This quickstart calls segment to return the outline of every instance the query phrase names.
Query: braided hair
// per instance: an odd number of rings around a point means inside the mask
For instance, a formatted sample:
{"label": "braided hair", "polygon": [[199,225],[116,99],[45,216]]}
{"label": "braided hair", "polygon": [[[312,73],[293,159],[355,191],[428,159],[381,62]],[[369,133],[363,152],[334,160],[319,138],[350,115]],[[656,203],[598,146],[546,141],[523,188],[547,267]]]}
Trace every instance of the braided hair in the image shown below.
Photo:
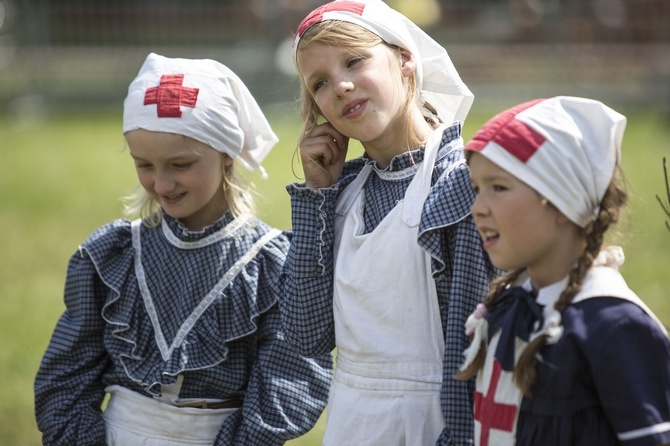
{"label": "braided hair", "polygon": [[[569,274],[568,283],[555,305],[555,309],[561,313],[566,309],[580,289],[586,275],[603,247],[604,236],[609,227],[619,221],[622,209],[627,201],[627,196],[618,167],[601,201],[597,217],[590,225],[583,229],[586,241],[586,248],[576,264]],[[538,351],[545,344],[548,334],[541,334],[531,341],[521,354],[513,372],[514,381],[525,396],[532,396],[532,390],[537,380],[536,363]],[[514,284],[526,270],[520,269],[508,273],[492,282],[490,291],[484,299],[483,304],[489,308],[494,304],[497,298],[504,289]],[[474,376],[483,366],[485,361],[487,348],[486,341],[482,341],[475,359],[462,371],[454,375],[455,379],[466,380]]]}

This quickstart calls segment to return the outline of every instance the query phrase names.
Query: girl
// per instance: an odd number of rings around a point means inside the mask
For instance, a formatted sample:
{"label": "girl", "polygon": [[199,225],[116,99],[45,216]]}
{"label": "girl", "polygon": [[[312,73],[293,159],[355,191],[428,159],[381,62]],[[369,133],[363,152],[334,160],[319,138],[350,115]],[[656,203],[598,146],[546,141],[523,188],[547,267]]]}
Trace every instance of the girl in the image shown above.
{"label": "girl", "polygon": [[[36,417],[45,444],[110,445],[279,445],[310,430],[324,408],[330,380],[331,358],[327,354],[304,360],[283,341],[276,298],[270,287],[281,269],[289,243],[288,236],[253,217],[249,193],[235,175],[234,160],[256,170],[277,139],[255,101],[240,79],[224,65],[211,60],[170,59],[151,53],[129,88],[124,104],[123,130],[144,192],[128,209],[140,210],[141,220],[116,220],[95,231],[71,258],[65,289],[66,310],[58,323],[35,380]],[[104,413],[100,409],[106,392],[112,396]]]}
{"label": "girl", "polygon": [[482,127],[466,147],[476,199],[472,211],[478,230],[494,265],[511,272],[495,283],[491,292],[467,323],[468,330],[474,337],[460,378],[468,378],[478,371],[475,400],[476,445],[670,445],[670,342],[663,326],[631,290],[617,270],[623,259],[622,250],[602,246],[606,230],[617,221],[626,199],[619,172],[620,150],[626,118],[598,101],[571,97],[556,97],[551,99],[530,101],[499,114]]}
{"label": "girl", "polygon": [[[305,129],[299,145],[306,183],[287,186],[292,199],[294,237],[280,281],[283,325],[289,343],[306,356],[322,355],[338,347],[334,386],[331,390],[324,445],[400,445],[467,444],[472,442],[471,386],[451,379],[461,362],[462,349],[468,344],[461,326],[486,290],[492,272],[468,210],[472,200],[468,170],[463,158],[460,120],[466,116],[474,97],[460,79],[445,50],[406,18],[380,1],[334,1],[312,11],[299,26],[294,43],[295,61],[301,83]],[[364,156],[345,162],[349,137],[359,140],[365,150]]]}

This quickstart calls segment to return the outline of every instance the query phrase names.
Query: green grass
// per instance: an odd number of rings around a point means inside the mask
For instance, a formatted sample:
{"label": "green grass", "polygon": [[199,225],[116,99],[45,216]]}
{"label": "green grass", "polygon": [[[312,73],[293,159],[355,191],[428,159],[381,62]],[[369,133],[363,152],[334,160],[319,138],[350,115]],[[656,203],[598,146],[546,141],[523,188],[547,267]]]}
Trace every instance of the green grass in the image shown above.
{"label": "green grass", "polygon": [[[120,216],[120,198],[135,186],[135,173],[121,135],[121,117],[119,113],[89,113],[53,116],[44,122],[25,127],[8,118],[0,118],[0,134],[2,157],[0,165],[0,244],[2,251],[0,274],[0,379],[3,396],[0,401],[0,445],[40,445],[40,436],[34,422],[32,385],[35,373],[56,321],[63,309],[62,294],[68,258],[89,233],[104,223]],[[630,285],[649,305],[666,325],[670,323],[670,300],[666,298],[670,280],[670,233],[664,226],[665,217],[654,196],[665,191],[661,161],[663,156],[670,157],[670,132],[665,121],[653,114],[631,114],[625,139],[623,163],[632,196],[630,207],[630,222],[623,226],[627,259],[623,272]],[[260,195],[258,199],[260,217],[281,229],[290,227],[289,201],[284,185],[297,180],[292,171],[301,172],[297,161],[292,161],[298,125],[296,109],[290,105],[286,109],[268,108],[268,115],[281,141],[264,163],[269,174],[267,181],[251,175]],[[478,127],[497,110],[471,113],[464,135],[466,141]],[[319,445],[324,426],[322,419],[314,430],[303,438],[290,442],[294,446]]]}

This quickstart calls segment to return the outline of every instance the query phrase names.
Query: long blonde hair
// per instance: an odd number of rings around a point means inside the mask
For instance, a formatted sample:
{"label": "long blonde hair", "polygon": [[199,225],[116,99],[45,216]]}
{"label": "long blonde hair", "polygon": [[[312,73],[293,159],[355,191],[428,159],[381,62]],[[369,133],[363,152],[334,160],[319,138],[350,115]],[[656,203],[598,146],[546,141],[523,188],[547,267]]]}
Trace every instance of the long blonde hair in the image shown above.
{"label": "long blonde hair", "polygon": [[[327,20],[312,25],[302,36],[298,44],[296,55],[296,69],[300,74],[300,67],[298,60],[300,51],[312,43],[319,43],[334,47],[340,47],[347,48],[352,50],[370,48],[379,44],[384,44],[399,56],[400,48],[387,43],[374,33],[358,25],[347,22],[334,20]],[[310,128],[310,122],[316,122],[323,116],[302,76],[299,76],[300,82],[300,109],[303,120],[303,126],[301,132],[303,138]],[[414,104],[419,104],[425,119],[434,129],[442,122],[434,108],[428,103],[420,104],[417,93],[415,74],[412,74],[407,85],[407,100],[405,106],[407,112]],[[409,132],[408,146],[415,146],[422,143],[416,135],[411,125],[411,118],[410,113],[406,113]]]}
{"label": "long blonde hair", "polygon": [[[227,166],[223,161],[224,154],[222,153],[223,184],[222,185],[229,210],[234,217],[238,217],[242,215],[255,215],[254,185],[238,173],[235,161]],[[123,198],[123,215],[129,219],[141,218],[146,226],[155,227],[161,224],[162,214],[160,204],[156,201],[138,184],[130,194]],[[194,140],[181,134],[185,146],[191,147]],[[197,147],[192,148],[197,151]]]}
{"label": "long blonde hair", "polygon": [[[563,291],[555,305],[555,309],[562,313],[568,306],[579,291],[586,275],[602,248],[606,231],[620,220],[622,210],[627,200],[627,195],[618,166],[601,202],[597,217],[585,230],[586,248],[576,264],[570,272],[567,286]],[[533,388],[537,381],[536,360],[538,351],[545,343],[548,336],[543,334],[534,339],[523,351],[515,367],[513,374],[514,380],[524,395],[531,396]],[[526,269],[520,269],[508,273],[492,282],[491,290],[482,302],[488,309],[494,304],[499,294],[507,287],[516,282],[519,277],[524,273]],[[474,361],[463,371],[453,376],[457,379],[466,380],[472,377],[483,367],[486,356],[486,343],[482,341]]]}

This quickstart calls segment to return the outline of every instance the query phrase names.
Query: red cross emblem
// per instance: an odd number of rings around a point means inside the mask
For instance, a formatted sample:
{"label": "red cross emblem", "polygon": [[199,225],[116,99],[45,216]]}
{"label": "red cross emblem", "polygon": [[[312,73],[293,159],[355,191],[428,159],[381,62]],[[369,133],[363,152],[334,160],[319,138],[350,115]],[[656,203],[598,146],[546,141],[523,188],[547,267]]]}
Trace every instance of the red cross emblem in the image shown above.
{"label": "red cross emblem", "polygon": [[545,141],[545,138],[527,125],[515,118],[518,113],[540,102],[542,99],[527,102],[519,105],[497,115],[481,129],[476,133],[471,142],[468,143],[468,149],[480,151],[490,141],[494,141],[519,160],[524,163],[530,158]]}
{"label": "red cross emblem", "polygon": [[474,419],[481,423],[480,446],[489,446],[489,437],[491,429],[495,429],[509,432],[513,431],[516,417],[517,406],[512,404],[504,404],[496,403],[494,399],[502,371],[502,368],[498,360],[494,360],[493,369],[487,395],[484,395],[480,392],[475,393],[474,410]]}
{"label": "red cross emblem", "polygon": [[317,8],[308,15],[300,24],[297,31],[297,36],[301,36],[310,26],[323,20],[324,13],[333,11],[342,12],[348,12],[362,16],[363,12],[365,8],[365,4],[351,1],[338,1],[336,2],[331,2]]}
{"label": "red cross emblem", "polygon": [[181,106],[195,107],[199,90],[198,88],[191,88],[182,86],[184,74],[175,74],[173,75],[162,75],[158,87],[152,87],[147,89],[144,100],[144,105],[157,104],[157,117],[182,117]]}

